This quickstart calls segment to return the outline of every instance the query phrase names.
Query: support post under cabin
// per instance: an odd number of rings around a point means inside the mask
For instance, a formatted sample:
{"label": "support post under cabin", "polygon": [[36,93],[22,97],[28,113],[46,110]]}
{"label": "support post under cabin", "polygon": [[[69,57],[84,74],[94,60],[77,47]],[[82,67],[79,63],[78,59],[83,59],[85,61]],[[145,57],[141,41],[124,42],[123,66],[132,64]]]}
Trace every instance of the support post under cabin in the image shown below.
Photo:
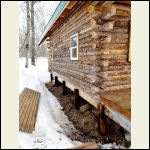
{"label": "support post under cabin", "polygon": [[52,73],[50,74],[51,82],[53,82],[53,77]]}
{"label": "support post under cabin", "polygon": [[107,131],[106,121],[106,117],[104,113],[104,105],[100,104],[99,104],[98,108],[100,112],[98,124],[99,124],[99,129],[100,135],[106,135]]}
{"label": "support post under cabin", "polygon": [[74,103],[76,108],[79,109],[80,107],[80,103],[79,90],[78,89],[74,89]]}
{"label": "support post under cabin", "polygon": [[58,77],[56,75],[55,77],[55,86],[58,87],[59,85]]}
{"label": "support post under cabin", "polygon": [[66,95],[67,93],[67,89],[65,81],[63,81],[63,95]]}

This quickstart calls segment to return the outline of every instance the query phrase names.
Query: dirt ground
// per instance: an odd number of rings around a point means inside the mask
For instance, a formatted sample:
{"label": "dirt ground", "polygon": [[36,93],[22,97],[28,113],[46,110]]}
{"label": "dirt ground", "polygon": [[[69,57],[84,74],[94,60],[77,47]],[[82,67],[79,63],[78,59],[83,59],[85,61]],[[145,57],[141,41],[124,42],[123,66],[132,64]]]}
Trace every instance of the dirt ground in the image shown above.
{"label": "dirt ground", "polygon": [[88,110],[83,112],[79,109],[76,109],[75,105],[74,104],[74,94],[72,90],[67,89],[67,94],[64,96],[62,93],[62,87],[61,83],[59,87],[57,87],[52,83],[50,82],[45,84],[49,91],[58,99],[60,103],[63,108],[64,113],[68,116],[69,120],[72,121],[75,127],[79,132],[77,133],[73,133],[73,132],[68,134],[68,137],[72,139],[73,140],[84,142],[93,142],[105,144],[106,143],[111,143],[115,142],[118,145],[122,145],[128,149],[131,143],[126,140],[124,136],[124,130],[118,125],[114,122],[108,118],[107,119],[107,136],[101,136],[98,131],[98,113],[97,109],[91,106],[92,107]]}

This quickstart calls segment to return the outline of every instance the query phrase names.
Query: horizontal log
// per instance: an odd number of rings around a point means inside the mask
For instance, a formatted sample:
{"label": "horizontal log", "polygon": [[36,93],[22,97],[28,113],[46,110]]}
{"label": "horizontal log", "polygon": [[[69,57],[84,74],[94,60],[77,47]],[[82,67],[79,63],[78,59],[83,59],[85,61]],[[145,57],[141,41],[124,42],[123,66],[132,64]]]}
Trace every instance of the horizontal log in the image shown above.
{"label": "horizontal log", "polygon": [[126,55],[121,55],[115,54],[117,55],[113,54],[108,54],[110,55],[102,55],[96,58],[98,59],[96,59],[97,61],[102,60],[117,60],[121,59],[122,61],[122,59],[127,60],[128,56]]}
{"label": "horizontal log", "polygon": [[[121,38],[119,37],[124,38],[129,38],[129,34],[125,32],[124,33],[122,32],[118,33],[120,32],[110,32],[106,31],[108,32],[100,31],[91,31],[90,34],[92,37],[92,38],[96,38],[105,37],[109,35],[113,36],[115,38]],[[123,31],[123,30],[122,29],[122,31]],[[125,31],[125,30],[124,29],[124,31]],[[126,31],[127,31],[127,30],[126,29]]]}
{"label": "horizontal log", "polygon": [[102,49],[128,49],[128,44],[124,44],[114,43],[101,43],[99,46],[99,50]]}
{"label": "horizontal log", "polygon": [[100,88],[95,86],[92,86],[91,89],[91,93],[94,94],[100,94]]}
{"label": "horizontal log", "polygon": [[109,44],[107,43],[116,44],[128,44],[129,39],[128,38],[124,39],[119,38],[121,39],[113,37],[109,35],[110,36],[105,37],[101,37],[99,40],[99,42],[91,43],[90,46],[95,50],[96,49],[100,49],[101,48],[101,44],[105,43]]}
{"label": "horizontal log", "polygon": [[[94,17],[96,18],[92,18],[90,21],[90,25],[92,26],[97,25],[103,25],[109,23],[107,22],[111,22],[110,21],[102,19],[98,17]],[[129,28],[129,22],[127,21],[118,21],[120,20],[116,21],[118,20],[114,21],[113,28],[115,29],[119,28],[117,29],[121,28],[119,29],[125,28]]]}
{"label": "horizontal log", "polygon": [[101,92],[112,91],[120,90],[129,89],[131,88],[131,84],[127,84],[123,85],[119,85],[115,86],[107,87],[103,89],[101,89]]}
{"label": "horizontal log", "polygon": [[87,11],[90,13],[96,13],[100,15],[101,13],[102,15],[102,12],[107,8],[105,6],[91,5],[90,4],[87,8]]}
{"label": "horizontal log", "polygon": [[122,65],[118,66],[120,65],[115,66],[111,66],[101,67],[101,71],[108,71],[121,70],[131,70],[131,65],[130,64],[128,65]]}
{"label": "horizontal log", "polygon": [[130,9],[131,9],[130,6],[125,6],[117,4],[113,4],[112,6],[107,9],[103,12],[102,19],[113,19],[117,18],[118,15],[118,19],[122,19],[123,20],[124,18],[124,21],[129,21],[130,19],[130,14],[131,16]]}
{"label": "horizontal log", "polygon": [[115,49],[103,49],[99,50],[90,50],[86,52],[81,52],[80,55],[86,55],[90,56],[91,54],[91,56],[96,55],[96,56],[99,55],[97,56],[102,55],[110,55],[108,54],[113,55],[127,55],[128,54],[128,50],[122,49],[117,49],[119,50]]}
{"label": "horizontal log", "polygon": [[107,87],[117,86],[118,85],[131,84],[131,79],[129,79],[122,81],[122,80],[108,81],[103,82],[101,85],[101,86],[103,89]]}
{"label": "horizontal log", "polygon": [[97,75],[102,78],[100,79],[103,81],[108,81],[121,80],[123,81],[124,80],[130,79],[131,77],[131,75],[129,74],[125,74],[127,75],[123,75],[113,76],[104,77]]}
{"label": "horizontal log", "polygon": [[105,78],[109,76],[113,76],[124,75],[129,74],[132,72],[130,70],[126,71],[122,70],[121,71],[117,70],[118,71],[101,71],[98,75],[101,77],[105,77]]}
{"label": "horizontal log", "polygon": [[113,4],[112,6],[116,8],[117,9],[126,11],[131,12],[131,6],[124,5],[118,4]]}
{"label": "horizontal log", "polygon": [[100,78],[96,76],[90,75],[86,75],[86,76],[81,79],[83,79],[88,82],[92,84],[96,83],[99,84],[100,82]]}
{"label": "horizontal log", "polygon": [[91,108],[91,105],[90,104],[86,104],[82,106],[81,105],[80,110],[82,112],[84,112]]}

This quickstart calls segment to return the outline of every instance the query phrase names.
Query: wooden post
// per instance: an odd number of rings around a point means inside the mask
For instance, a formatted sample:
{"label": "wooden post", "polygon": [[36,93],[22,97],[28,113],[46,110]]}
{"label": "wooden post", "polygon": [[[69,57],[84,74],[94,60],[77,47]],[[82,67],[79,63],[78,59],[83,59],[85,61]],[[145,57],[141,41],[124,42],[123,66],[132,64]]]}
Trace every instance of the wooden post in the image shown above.
{"label": "wooden post", "polygon": [[106,135],[107,130],[106,127],[106,117],[104,113],[104,105],[100,104],[99,107],[100,112],[99,121],[99,129],[100,135]]}
{"label": "wooden post", "polygon": [[66,95],[67,93],[67,89],[65,81],[63,81],[63,95]]}
{"label": "wooden post", "polygon": [[79,91],[78,89],[74,89],[74,103],[76,108],[79,109],[80,108],[80,104]]}
{"label": "wooden post", "polygon": [[56,75],[55,77],[55,86],[58,87],[59,85],[58,77]]}
{"label": "wooden post", "polygon": [[53,82],[53,76],[51,72],[50,76],[51,78],[51,82]]}

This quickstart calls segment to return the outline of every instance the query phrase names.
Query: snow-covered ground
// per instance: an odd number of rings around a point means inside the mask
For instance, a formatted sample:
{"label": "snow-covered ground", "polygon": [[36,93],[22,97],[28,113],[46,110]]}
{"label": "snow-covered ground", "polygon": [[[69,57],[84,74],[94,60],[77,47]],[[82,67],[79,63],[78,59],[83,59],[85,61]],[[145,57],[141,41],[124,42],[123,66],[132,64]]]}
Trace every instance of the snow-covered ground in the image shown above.
{"label": "snow-covered ground", "polygon": [[[47,58],[38,58],[36,62],[36,66],[29,65],[29,68],[25,68],[25,59],[20,57],[19,62],[19,95],[25,87],[27,87],[37,91],[41,92],[41,96],[39,106],[35,128],[35,131],[31,134],[30,134],[23,132],[19,132],[19,148],[22,149],[32,149],[36,148],[41,149],[63,149],[72,147],[77,143],[79,143],[77,141],[73,141],[67,137],[66,133],[70,132],[75,129],[73,125],[68,119],[63,112],[58,100],[49,92],[45,86],[45,83],[49,81],[50,77],[47,66],[48,61]],[[111,149],[117,145],[111,144],[108,144],[102,145],[103,150],[104,149]]]}
{"label": "snow-covered ground", "polygon": [[47,59],[45,58],[41,58],[36,61],[36,67],[30,65],[29,68],[25,68],[25,60],[24,58],[20,58],[19,63],[19,93],[21,93],[24,88],[27,87],[37,91],[41,92],[41,96],[39,106],[35,128],[35,130],[34,134],[30,134],[22,132],[19,132],[19,146],[21,150],[21,148],[32,149],[35,144],[33,146],[33,141],[34,143],[36,139],[34,137],[37,133],[36,137],[41,136],[38,134],[42,134],[42,138],[44,138],[45,144],[45,148],[55,149],[60,148],[66,148],[74,146],[73,142],[65,135],[66,132],[74,128],[73,125],[64,114],[64,112],[60,109],[62,109],[58,101],[47,89],[44,84],[45,82],[49,81],[49,73],[47,67]]}

